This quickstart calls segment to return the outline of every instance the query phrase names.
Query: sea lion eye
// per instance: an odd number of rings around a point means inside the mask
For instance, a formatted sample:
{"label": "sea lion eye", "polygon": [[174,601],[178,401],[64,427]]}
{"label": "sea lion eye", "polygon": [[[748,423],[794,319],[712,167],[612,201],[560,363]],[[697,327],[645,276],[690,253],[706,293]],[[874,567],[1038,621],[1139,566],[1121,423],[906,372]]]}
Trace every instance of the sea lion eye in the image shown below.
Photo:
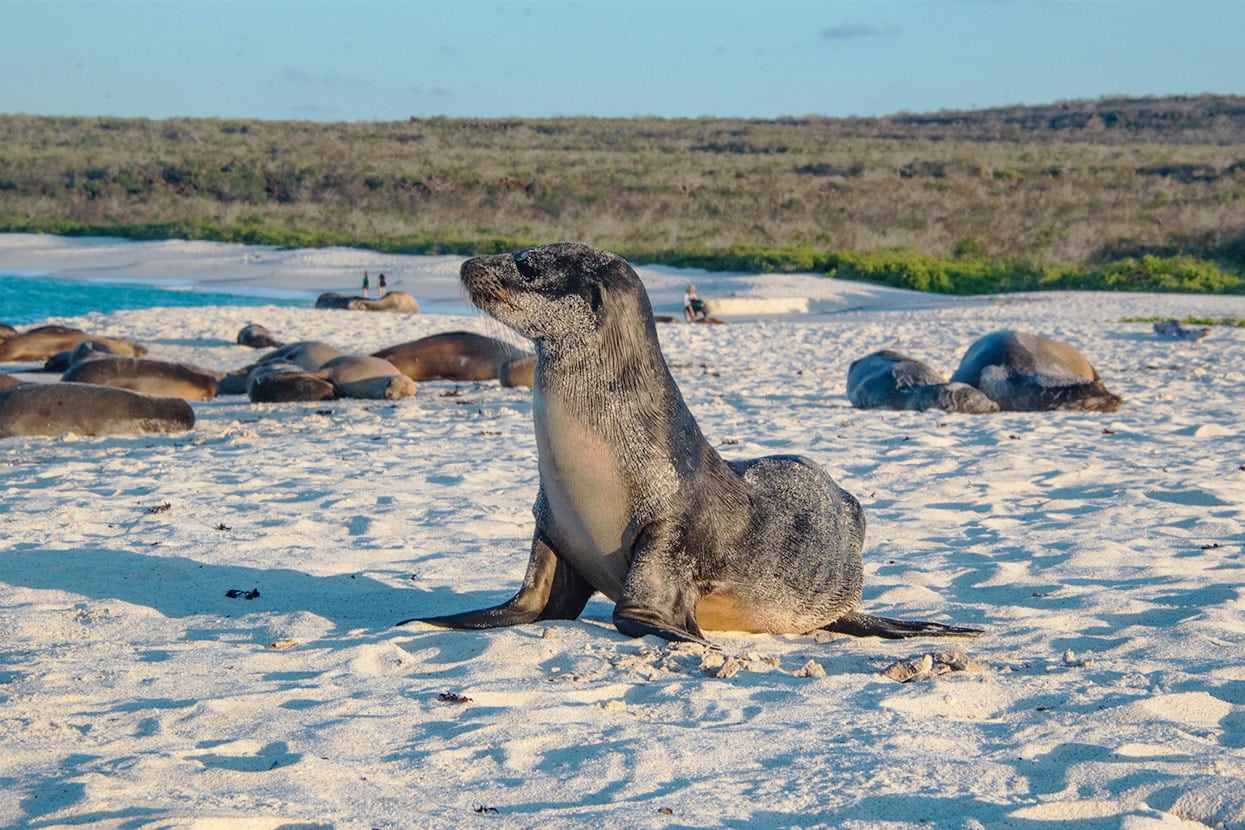
{"label": "sea lion eye", "polygon": [[525,280],[530,281],[534,280],[538,275],[538,271],[534,264],[529,260],[528,253],[526,250],[517,252],[514,256],[514,260],[517,268],[520,274]]}

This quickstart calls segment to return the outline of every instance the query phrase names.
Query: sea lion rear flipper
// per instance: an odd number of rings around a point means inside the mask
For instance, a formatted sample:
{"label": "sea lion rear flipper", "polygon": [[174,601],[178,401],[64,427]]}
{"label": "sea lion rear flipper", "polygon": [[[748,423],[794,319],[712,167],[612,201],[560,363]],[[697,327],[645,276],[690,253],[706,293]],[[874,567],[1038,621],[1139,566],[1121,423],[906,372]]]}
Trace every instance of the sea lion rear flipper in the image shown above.
{"label": "sea lion rear flipper", "polygon": [[820,629],[859,637],[872,636],[888,639],[901,639],[925,636],[941,636],[974,637],[981,634],[984,630],[966,627],[950,626],[932,622],[901,620],[859,613],[848,613]]}
{"label": "sea lion rear flipper", "polygon": [[534,540],[528,567],[522,586],[511,599],[497,606],[454,614],[427,618],[413,618],[398,622],[399,626],[414,622],[423,622],[443,627],[459,629],[484,629],[516,625],[551,619],[574,619],[578,617],[595,589],[554,552],[539,535]]}

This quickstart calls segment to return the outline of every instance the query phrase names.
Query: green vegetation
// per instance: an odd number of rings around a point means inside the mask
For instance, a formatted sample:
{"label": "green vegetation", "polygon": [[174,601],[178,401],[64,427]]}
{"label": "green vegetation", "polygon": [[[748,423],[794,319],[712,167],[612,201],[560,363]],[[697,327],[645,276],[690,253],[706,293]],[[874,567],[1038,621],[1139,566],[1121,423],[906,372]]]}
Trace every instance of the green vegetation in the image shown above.
{"label": "green vegetation", "polygon": [[0,116],[0,231],[201,239],[294,247],[353,245],[390,252],[476,254],[571,238],[614,250],[634,261],[730,270],[813,271],[926,291],[961,293],[1067,288],[1245,293],[1245,97],[1126,99],[870,119],[413,119],[408,122],[335,124],[191,119],[164,120]]}

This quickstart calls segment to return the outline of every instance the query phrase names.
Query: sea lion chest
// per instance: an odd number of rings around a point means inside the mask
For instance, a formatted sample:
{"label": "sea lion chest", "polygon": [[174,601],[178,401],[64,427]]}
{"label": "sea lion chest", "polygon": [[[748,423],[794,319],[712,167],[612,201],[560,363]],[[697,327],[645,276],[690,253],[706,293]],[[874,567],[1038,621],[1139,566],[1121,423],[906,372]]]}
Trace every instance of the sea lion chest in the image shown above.
{"label": "sea lion chest", "polygon": [[557,552],[597,589],[616,601],[621,592],[628,565],[624,549],[632,512],[632,496],[615,451],[603,436],[556,396],[538,390],[532,398],[539,460],[539,475],[549,510],[544,529]]}

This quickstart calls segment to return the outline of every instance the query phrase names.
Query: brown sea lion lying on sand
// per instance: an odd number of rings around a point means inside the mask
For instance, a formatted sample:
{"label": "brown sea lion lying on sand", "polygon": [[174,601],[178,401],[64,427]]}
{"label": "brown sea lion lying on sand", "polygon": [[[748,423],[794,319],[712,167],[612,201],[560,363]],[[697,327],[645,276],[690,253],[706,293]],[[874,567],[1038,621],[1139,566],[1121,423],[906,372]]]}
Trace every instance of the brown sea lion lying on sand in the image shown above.
{"label": "brown sea lion lying on sand", "polygon": [[984,336],[969,347],[950,381],[969,384],[982,391],[1004,411],[1032,411],[1062,409],[1078,409],[1110,412],[1119,408],[1123,400],[1105,388],[1097,371],[1085,357],[1070,344],[1022,331],[1004,330]]}
{"label": "brown sea lion lying on sand", "polygon": [[316,300],[315,307],[321,309],[338,309],[411,313],[417,313],[419,309],[418,302],[410,295],[400,291],[391,291],[383,298],[376,300],[330,292],[322,293]]}
{"label": "brown sea lion lying on sand", "polygon": [[240,345],[256,348],[278,348],[284,344],[274,339],[270,332],[264,326],[251,323],[240,329],[236,337],[236,342]]}
{"label": "brown sea lion lying on sand", "polygon": [[101,385],[126,389],[152,395],[179,397],[185,400],[199,400],[213,398],[217,393],[217,377],[216,373],[186,364],[162,361],[145,358],[128,358],[102,355],[75,363],[62,376],[62,381]]}
{"label": "brown sea lion lying on sand", "polygon": [[436,334],[379,350],[372,355],[387,360],[408,377],[417,381],[436,379],[463,381],[480,381],[500,377],[503,368],[511,361],[528,357],[534,360],[533,355],[502,340],[466,331],[453,331]]}
{"label": "brown sea lion lying on sand", "polygon": [[0,437],[31,436],[54,436],[70,433],[93,435],[186,431],[194,425],[195,417],[190,405],[180,398],[152,396],[114,387],[62,382],[58,383],[23,383],[0,391]]}
{"label": "brown sea lion lying on sand", "polygon": [[82,330],[61,326],[50,325],[34,328],[9,337],[0,342],[0,361],[43,361],[61,352],[69,351],[83,341],[90,340],[105,344],[119,355],[130,357],[147,355],[147,348],[127,338],[116,338],[90,334]]}

